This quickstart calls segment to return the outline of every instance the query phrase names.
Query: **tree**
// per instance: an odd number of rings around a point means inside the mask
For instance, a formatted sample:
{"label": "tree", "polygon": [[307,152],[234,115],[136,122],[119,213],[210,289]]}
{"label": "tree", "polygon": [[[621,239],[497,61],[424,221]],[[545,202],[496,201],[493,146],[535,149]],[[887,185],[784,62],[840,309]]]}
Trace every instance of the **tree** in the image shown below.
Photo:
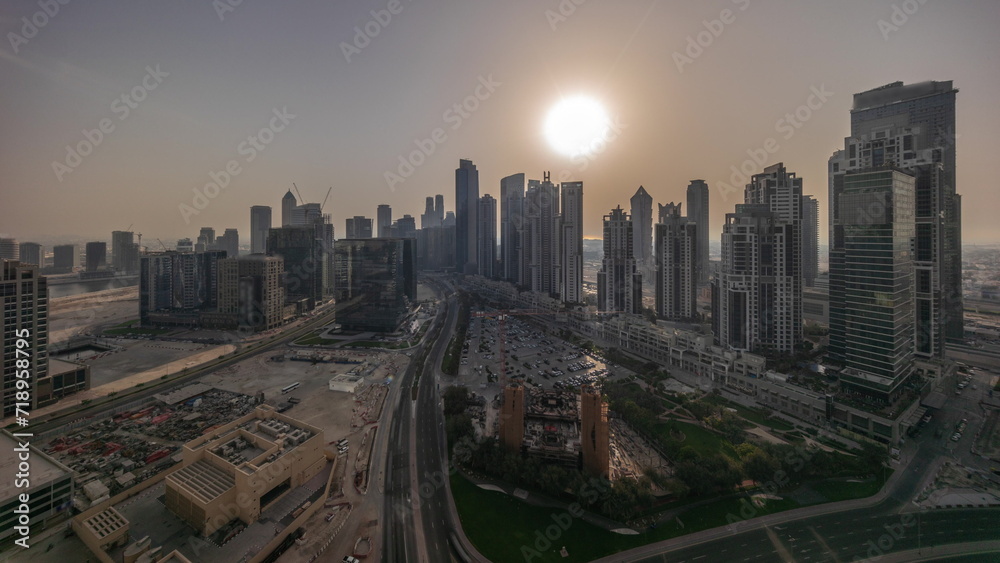
{"label": "tree", "polygon": [[469,396],[469,392],[467,388],[460,386],[449,386],[445,391],[443,400],[444,404],[444,412],[445,416],[461,414],[465,412]]}

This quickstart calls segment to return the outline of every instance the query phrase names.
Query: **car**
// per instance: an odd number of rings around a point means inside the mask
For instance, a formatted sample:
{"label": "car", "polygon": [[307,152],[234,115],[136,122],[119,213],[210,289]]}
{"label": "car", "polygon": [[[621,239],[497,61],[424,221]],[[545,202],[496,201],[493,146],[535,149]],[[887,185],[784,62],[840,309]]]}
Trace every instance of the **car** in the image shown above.
{"label": "car", "polygon": [[342,559],[343,563],[361,563],[360,560],[352,556],[345,556],[343,560]]}
{"label": "car", "polygon": [[962,436],[961,435],[961,434],[956,432],[956,433],[951,436],[951,441],[956,442],[960,440]]}

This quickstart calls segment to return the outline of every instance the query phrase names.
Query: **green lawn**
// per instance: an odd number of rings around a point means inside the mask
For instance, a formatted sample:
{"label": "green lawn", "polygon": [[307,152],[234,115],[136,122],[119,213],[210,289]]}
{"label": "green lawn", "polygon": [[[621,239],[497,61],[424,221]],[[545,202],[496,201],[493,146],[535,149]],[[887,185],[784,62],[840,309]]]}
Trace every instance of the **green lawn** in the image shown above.
{"label": "green lawn", "polygon": [[713,404],[720,406],[735,409],[740,417],[765,427],[769,427],[781,431],[789,431],[794,429],[793,425],[788,423],[783,420],[775,418],[767,418],[759,411],[733,402],[719,396],[710,394],[705,400]]}
{"label": "green lawn", "polygon": [[723,437],[705,428],[690,423],[678,421],[657,423],[654,430],[666,439],[674,439],[668,430],[671,428],[684,433],[684,439],[680,447],[691,446],[700,456],[707,456],[721,452],[735,459],[738,457],[731,443]]}
{"label": "green lawn", "polygon": [[823,481],[810,484],[810,488],[822,495],[830,502],[835,502],[868,497],[877,494],[884,484],[884,480],[892,475],[892,471],[887,471],[884,476],[880,474],[877,478],[861,482],[849,482],[845,480],[841,480]]}
{"label": "green lawn", "polygon": [[295,344],[300,345],[305,345],[309,346],[314,345],[331,345],[343,342],[343,339],[331,339],[322,337],[315,333],[313,333],[295,341]]}
{"label": "green lawn", "polygon": [[[621,551],[711,528],[728,525],[748,519],[800,507],[796,501],[789,499],[768,502],[763,506],[755,506],[744,497],[722,499],[685,510],[676,519],[659,525],[653,529],[642,530],[639,535],[619,535],[577,519],[555,536],[556,522],[552,516],[564,514],[561,510],[531,506],[504,494],[480,489],[460,475],[451,478],[452,490],[465,533],[480,552],[491,561],[585,562]],[[547,550],[536,549],[536,540],[542,546],[539,534],[544,534],[550,530],[556,539]],[[558,552],[565,545],[570,556],[563,558]],[[537,550],[540,556],[529,557],[534,552],[521,550]]]}

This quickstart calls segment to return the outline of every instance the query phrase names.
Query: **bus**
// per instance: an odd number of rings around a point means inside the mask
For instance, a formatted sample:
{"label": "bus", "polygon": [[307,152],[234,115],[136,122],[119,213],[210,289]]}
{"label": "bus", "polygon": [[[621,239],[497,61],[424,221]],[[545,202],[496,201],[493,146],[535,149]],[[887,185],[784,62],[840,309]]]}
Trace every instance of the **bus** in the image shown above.
{"label": "bus", "polygon": [[300,383],[296,382],[282,388],[281,392],[282,394],[286,394],[290,392],[299,387]]}

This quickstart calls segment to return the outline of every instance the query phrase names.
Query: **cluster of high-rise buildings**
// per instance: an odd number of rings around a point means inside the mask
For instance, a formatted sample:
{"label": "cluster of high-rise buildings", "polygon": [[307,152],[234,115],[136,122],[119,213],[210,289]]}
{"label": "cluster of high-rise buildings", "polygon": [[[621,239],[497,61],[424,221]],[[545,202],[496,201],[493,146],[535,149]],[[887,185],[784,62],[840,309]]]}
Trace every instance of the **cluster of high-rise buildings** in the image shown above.
{"label": "cluster of high-rise buildings", "polygon": [[62,244],[53,246],[51,261],[48,257],[45,246],[35,242],[19,242],[13,238],[0,238],[0,259],[17,260],[23,264],[37,265],[43,275],[53,275],[79,272],[81,278],[109,277],[115,274],[134,274],[139,270],[140,242],[136,240],[136,233],[129,231],[112,231],[112,253],[109,262],[106,241],[87,242],[84,246],[84,253],[81,257],[80,248],[77,244]]}

